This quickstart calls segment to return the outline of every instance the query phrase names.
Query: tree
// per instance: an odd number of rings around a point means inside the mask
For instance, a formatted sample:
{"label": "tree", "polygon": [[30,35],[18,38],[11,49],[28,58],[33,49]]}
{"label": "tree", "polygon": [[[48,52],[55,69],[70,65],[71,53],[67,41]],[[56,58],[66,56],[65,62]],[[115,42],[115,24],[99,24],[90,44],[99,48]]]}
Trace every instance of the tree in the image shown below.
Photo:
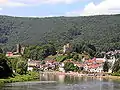
{"label": "tree", "polygon": [[66,62],[64,66],[64,68],[66,72],[69,71],[78,71],[80,69],[71,62]]}
{"label": "tree", "polygon": [[113,72],[118,72],[120,69],[120,58],[116,61],[115,62],[113,66],[112,71]]}
{"label": "tree", "polygon": [[84,51],[90,54],[91,57],[94,57],[96,52],[96,49],[94,45],[88,44],[84,44],[82,48],[82,51]]}
{"label": "tree", "polygon": [[12,72],[13,74],[12,70],[8,64],[8,59],[5,55],[1,54],[0,55],[0,78],[12,76]]}
{"label": "tree", "polygon": [[109,68],[109,63],[106,61],[105,61],[103,66],[103,70],[104,72],[108,72]]}
{"label": "tree", "polygon": [[24,61],[19,61],[16,66],[16,72],[21,75],[26,74],[27,70],[27,63]]}
{"label": "tree", "polygon": [[3,53],[3,51],[1,47],[0,49],[0,53]]}
{"label": "tree", "polygon": [[34,60],[44,60],[47,56],[51,55],[55,55],[56,54],[56,50],[54,46],[55,45],[49,44],[44,45],[39,46],[39,45],[34,46],[30,46],[25,49],[25,52],[24,57],[33,59]]}
{"label": "tree", "polygon": [[68,59],[68,56],[64,55],[60,55],[62,56],[58,56],[55,58],[58,62],[62,62],[67,59]]}
{"label": "tree", "polygon": [[21,74],[26,74],[27,70],[27,59],[21,56],[19,57],[14,57],[8,58],[10,62],[12,69],[17,73],[23,75]]}
{"label": "tree", "polygon": [[82,60],[82,55],[77,53],[73,56],[73,60],[81,62]]}

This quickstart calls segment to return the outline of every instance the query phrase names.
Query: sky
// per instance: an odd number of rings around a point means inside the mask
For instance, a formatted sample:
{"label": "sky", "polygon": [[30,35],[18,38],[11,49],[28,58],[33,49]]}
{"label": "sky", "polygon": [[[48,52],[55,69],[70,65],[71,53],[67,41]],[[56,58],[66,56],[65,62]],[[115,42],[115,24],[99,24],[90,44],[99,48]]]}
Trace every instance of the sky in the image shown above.
{"label": "sky", "polygon": [[120,12],[120,0],[0,0],[0,15],[18,16],[23,17],[44,17],[61,16],[85,16],[98,15],[119,14]]}

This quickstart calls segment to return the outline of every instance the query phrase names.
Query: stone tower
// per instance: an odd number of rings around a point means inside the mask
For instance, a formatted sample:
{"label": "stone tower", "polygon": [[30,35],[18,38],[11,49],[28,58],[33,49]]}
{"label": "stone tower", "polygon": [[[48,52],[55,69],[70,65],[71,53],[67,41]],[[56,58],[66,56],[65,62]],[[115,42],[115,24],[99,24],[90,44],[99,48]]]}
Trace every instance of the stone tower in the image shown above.
{"label": "stone tower", "polygon": [[66,53],[68,53],[72,51],[72,48],[70,44],[68,42],[68,44],[63,46],[63,51],[64,55]]}
{"label": "stone tower", "polygon": [[21,54],[24,54],[25,47],[21,47]]}
{"label": "stone tower", "polygon": [[19,44],[17,44],[17,51],[15,52],[20,53],[21,53],[21,45]]}

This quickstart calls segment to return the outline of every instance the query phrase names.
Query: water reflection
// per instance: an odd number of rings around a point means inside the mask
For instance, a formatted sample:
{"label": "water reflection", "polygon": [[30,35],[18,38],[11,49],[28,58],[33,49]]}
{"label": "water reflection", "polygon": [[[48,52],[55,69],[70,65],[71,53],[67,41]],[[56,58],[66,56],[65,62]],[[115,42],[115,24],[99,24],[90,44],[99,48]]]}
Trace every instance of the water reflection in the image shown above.
{"label": "water reflection", "polygon": [[[42,73],[41,75],[40,73],[40,82],[36,82],[38,83],[34,82],[28,83],[28,82],[20,84],[21,83],[7,84],[1,89],[0,90],[120,90],[120,81],[115,81],[110,79],[96,78],[79,77],[73,76],[59,75],[55,74],[57,75],[51,73],[51,74],[46,73]],[[56,82],[50,82],[52,81],[58,81]],[[43,81],[45,82],[42,82]]]}
{"label": "water reflection", "polygon": [[59,83],[64,83],[65,77],[65,75],[58,75],[58,79]]}

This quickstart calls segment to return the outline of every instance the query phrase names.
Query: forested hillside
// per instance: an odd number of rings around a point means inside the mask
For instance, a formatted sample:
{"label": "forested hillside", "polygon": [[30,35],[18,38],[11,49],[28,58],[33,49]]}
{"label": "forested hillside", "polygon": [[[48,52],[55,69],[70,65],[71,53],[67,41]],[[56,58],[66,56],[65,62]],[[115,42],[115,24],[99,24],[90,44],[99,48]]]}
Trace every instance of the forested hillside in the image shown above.
{"label": "forested hillside", "polygon": [[68,42],[73,43],[71,44],[75,45],[83,43],[87,43],[93,45],[98,49],[96,50],[103,50],[120,49],[120,15],[103,15],[102,16],[98,16],[78,17],[59,17],[39,18],[34,18],[16,17],[4,16],[0,16],[0,45],[4,47],[8,47],[8,49],[12,49],[12,46],[16,46],[14,45],[18,43],[25,45],[33,45],[37,44],[38,45],[51,43],[52,44],[57,48]]}

